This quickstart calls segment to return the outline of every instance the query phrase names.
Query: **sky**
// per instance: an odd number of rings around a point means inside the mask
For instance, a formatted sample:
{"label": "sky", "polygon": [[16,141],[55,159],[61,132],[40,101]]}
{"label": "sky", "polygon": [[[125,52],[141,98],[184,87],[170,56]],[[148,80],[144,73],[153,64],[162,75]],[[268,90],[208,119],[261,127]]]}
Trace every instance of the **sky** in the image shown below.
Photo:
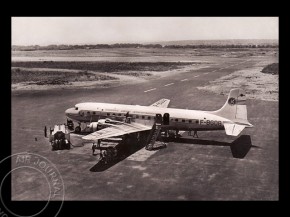
{"label": "sky", "polygon": [[141,43],[183,40],[207,40],[240,39],[278,39],[278,17],[12,17],[12,45],[38,45],[61,44],[75,44],[128,43]]}

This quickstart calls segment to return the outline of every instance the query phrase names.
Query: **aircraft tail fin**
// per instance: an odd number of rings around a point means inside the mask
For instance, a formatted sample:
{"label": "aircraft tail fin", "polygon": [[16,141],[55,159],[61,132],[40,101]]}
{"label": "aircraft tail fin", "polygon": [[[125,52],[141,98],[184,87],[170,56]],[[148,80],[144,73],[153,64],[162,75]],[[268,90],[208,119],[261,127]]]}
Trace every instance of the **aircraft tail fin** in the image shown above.
{"label": "aircraft tail fin", "polygon": [[246,98],[245,91],[239,88],[235,88],[237,89],[232,89],[229,94],[226,102],[221,109],[211,112],[211,113],[225,118],[230,120],[232,122],[228,123],[224,123],[225,130],[227,135],[237,135],[246,127],[253,127],[253,125],[248,122],[247,115]]}

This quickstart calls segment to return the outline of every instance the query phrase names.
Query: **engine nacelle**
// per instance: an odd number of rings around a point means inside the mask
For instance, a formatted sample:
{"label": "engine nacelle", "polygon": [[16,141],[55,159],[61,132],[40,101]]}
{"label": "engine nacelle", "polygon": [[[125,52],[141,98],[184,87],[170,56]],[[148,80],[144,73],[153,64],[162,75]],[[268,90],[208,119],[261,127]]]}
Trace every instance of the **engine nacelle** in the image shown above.
{"label": "engine nacelle", "polygon": [[94,132],[98,130],[98,124],[100,123],[96,122],[93,122],[88,125],[88,127],[92,130],[90,131]]}
{"label": "engine nacelle", "polygon": [[99,119],[98,123],[101,124],[105,125],[112,122],[112,120],[108,118],[104,119]]}
{"label": "engine nacelle", "polygon": [[108,119],[99,119],[98,122],[93,122],[86,126],[93,132],[94,132],[110,126],[110,122],[113,120],[106,118]]}

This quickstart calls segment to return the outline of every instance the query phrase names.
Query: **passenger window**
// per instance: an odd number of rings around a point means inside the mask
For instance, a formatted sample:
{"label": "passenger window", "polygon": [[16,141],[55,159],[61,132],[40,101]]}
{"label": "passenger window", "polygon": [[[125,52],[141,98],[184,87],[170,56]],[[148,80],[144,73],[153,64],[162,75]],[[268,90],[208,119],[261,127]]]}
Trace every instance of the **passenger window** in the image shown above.
{"label": "passenger window", "polygon": [[175,119],[176,122],[178,122],[178,119]]}
{"label": "passenger window", "polygon": [[107,113],[107,116],[110,116],[110,113]]}
{"label": "passenger window", "polygon": [[144,117],[146,116],[142,116],[142,119],[146,118]]}
{"label": "passenger window", "polygon": [[96,113],[97,112],[93,112],[94,116]]}
{"label": "passenger window", "polygon": [[189,123],[192,123],[192,120],[189,120]]}
{"label": "passenger window", "polygon": [[152,117],[148,116],[148,120],[152,119],[150,118]]}
{"label": "passenger window", "polygon": [[183,122],[185,122],[184,118],[182,121]]}

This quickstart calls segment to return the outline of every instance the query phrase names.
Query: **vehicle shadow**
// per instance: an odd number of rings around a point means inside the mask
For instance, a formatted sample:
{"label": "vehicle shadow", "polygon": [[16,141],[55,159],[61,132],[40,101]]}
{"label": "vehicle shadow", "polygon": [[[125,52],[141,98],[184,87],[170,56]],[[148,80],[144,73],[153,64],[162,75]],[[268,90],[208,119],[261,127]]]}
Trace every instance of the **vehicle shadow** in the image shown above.
{"label": "vehicle shadow", "polygon": [[245,157],[252,147],[253,148],[260,148],[260,147],[252,145],[252,143],[250,135],[242,135],[236,139],[232,142],[222,142],[211,140],[207,140],[192,138],[172,138],[168,137],[163,139],[164,142],[168,142],[185,143],[195,145],[203,145],[222,146],[229,146],[231,150],[232,156],[235,158],[239,158],[241,159]]}
{"label": "vehicle shadow", "polygon": [[112,160],[108,162],[103,161],[105,160],[100,160],[91,168],[90,169],[91,172],[102,172],[113,166],[121,161],[122,161],[131,155],[138,151],[144,147],[145,147],[145,143],[144,142],[134,143],[134,144],[129,142],[129,143],[124,144],[120,144],[121,146],[119,149],[119,153],[117,157]]}

